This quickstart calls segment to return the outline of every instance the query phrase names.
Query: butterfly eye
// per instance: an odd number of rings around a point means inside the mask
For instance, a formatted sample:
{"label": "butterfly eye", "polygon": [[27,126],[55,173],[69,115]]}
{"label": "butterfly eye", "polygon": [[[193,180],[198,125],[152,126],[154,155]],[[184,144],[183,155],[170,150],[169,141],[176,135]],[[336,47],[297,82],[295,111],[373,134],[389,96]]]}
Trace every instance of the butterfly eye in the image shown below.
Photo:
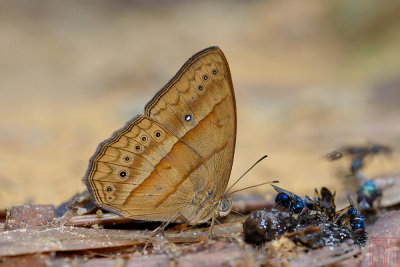
{"label": "butterfly eye", "polygon": [[219,216],[223,217],[229,214],[232,208],[232,203],[231,199],[221,199],[219,210]]}
{"label": "butterfly eye", "polygon": [[206,76],[205,74],[203,77],[204,80],[207,80],[208,78],[207,74]]}
{"label": "butterfly eye", "polygon": [[198,90],[203,90],[203,86],[199,85],[201,86],[198,86]]}
{"label": "butterfly eye", "polygon": [[162,137],[162,132],[159,130],[158,130],[154,132],[154,135],[157,140],[160,140]]}
{"label": "butterfly eye", "polygon": [[212,72],[214,75],[218,73],[216,72],[218,71],[214,70]]}
{"label": "butterfly eye", "polygon": [[229,210],[229,205],[226,201],[222,201],[224,202],[221,202],[221,211],[225,212]]}
{"label": "butterfly eye", "polygon": [[147,142],[148,139],[147,136],[143,135],[141,138],[141,139],[143,142]]}

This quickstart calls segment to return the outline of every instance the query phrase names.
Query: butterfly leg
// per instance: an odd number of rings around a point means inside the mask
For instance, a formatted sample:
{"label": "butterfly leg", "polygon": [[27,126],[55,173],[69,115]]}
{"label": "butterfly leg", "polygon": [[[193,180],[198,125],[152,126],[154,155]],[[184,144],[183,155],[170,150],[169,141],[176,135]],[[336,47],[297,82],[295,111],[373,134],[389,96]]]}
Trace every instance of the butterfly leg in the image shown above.
{"label": "butterfly leg", "polygon": [[189,224],[191,223],[179,212],[178,211],[172,218],[165,222],[164,222],[158,227],[154,230],[152,232],[151,236],[154,236],[160,233],[163,234],[167,226],[171,223],[179,219],[180,220],[184,223]]}
{"label": "butterfly leg", "polygon": [[212,233],[213,227],[215,223],[215,213],[212,217],[211,225],[209,231],[209,237],[211,240],[212,236]]}
{"label": "butterfly leg", "polygon": [[217,218],[217,215],[215,214],[211,219],[211,223],[210,221],[206,222],[210,225],[209,231],[209,235],[207,236],[211,239],[213,238],[212,231],[214,227],[214,225],[219,225],[219,230],[223,231],[227,234],[230,234],[229,228],[228,230]]}

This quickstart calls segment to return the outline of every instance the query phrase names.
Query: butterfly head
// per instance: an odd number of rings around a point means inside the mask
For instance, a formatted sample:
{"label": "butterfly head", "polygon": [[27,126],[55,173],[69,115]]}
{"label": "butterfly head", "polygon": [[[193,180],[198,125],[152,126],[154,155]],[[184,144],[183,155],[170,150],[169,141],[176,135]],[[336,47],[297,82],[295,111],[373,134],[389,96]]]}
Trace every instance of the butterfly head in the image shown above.
{"label": "butterfly head", "polygon": [[224,217],[228,215],[231,212],[232,208],[232,198],[230,197],[223,197],[219,200],[219,204],[218,215],[220,217]]}

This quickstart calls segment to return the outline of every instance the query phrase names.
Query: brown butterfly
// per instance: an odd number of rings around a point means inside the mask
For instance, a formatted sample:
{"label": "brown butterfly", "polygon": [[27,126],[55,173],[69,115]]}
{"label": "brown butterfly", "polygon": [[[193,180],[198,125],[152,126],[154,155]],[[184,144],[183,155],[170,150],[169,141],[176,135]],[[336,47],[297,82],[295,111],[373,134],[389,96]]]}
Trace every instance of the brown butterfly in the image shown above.
{"label": "brown butterfly", "polygon": [[210,47],[199,52],[190,58],[170,81],[161,89],[145,107],[144,115],[138,115],[98,146],[97,150],[90,160],[84,180],[92,197],[99,206],[126,217],[139,220],[169,222],[182,222],[197,224],[205,222],[217,215],[222,216],[228,214],[231,208],[231,201],[225,192],[229,180],[234,156],[237,122],[235,96],[228,63],[222,51],[217,47]]}

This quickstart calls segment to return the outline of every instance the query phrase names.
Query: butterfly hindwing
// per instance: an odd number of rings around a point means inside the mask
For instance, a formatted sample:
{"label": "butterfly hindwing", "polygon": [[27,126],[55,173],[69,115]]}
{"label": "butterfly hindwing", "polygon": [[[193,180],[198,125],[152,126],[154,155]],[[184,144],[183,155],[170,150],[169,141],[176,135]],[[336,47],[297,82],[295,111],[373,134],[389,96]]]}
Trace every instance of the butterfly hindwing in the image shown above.
{"label": "butterfly hindwing", "polygon": [[208,220],[214,212],[215,204],[225,191],[232,166],[236,135],[236,111],[234,93],[228,64],[221,50],[215,46],[200,52],[189,59],[174,77],[145,107],[145,115],[136,117],[115,133],[112,137],[101,143],[90,161],[85,180],[94,199],[101,206],[130,218],[155,221],[168,221],[178,213],[194,224]]}

